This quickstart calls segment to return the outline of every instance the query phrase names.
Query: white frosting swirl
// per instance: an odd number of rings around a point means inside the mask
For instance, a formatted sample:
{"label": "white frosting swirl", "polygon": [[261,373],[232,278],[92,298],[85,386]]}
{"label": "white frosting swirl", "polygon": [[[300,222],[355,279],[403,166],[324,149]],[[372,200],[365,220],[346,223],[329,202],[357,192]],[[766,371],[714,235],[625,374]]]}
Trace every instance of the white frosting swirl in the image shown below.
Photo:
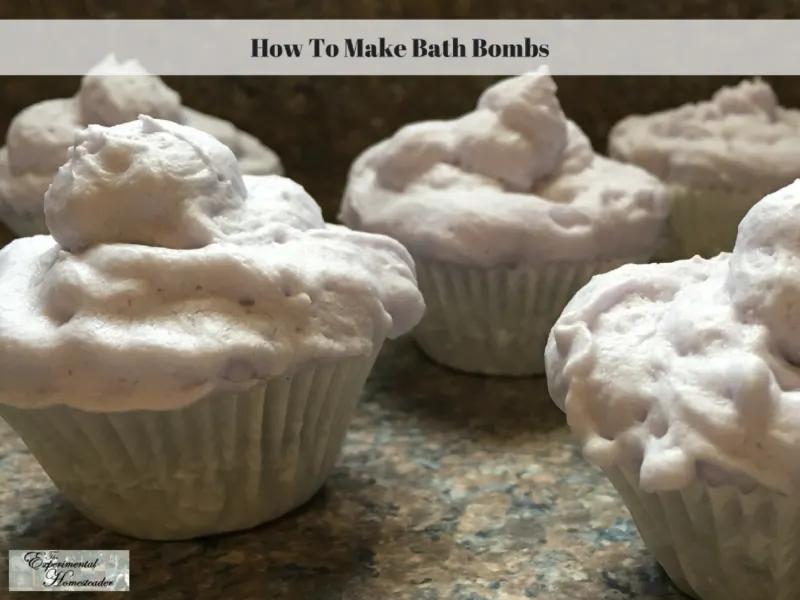
{"label": "white frosting swirl", "polygon": [[800,175],[800,111],[781,108],[771,87],[762,79],[744,81],[734,87],[722,87],[710,100],[644,116],[636,115],[625,118],[612,128],[609,138],[609,153],[614,158],[640,166],[667,182],[689,187],[718,187],[767,193],[788,185]]}
{"label": "white frosting swirl", "polygon": [[409,331],[421,318],[424,307],[410,256],[396,240],[325,224],[319,207],[300,185],[278,176],[241,176],[232,152],[208,134],[166,121],[141,116],[138,121],[109,128],[93,125],[80,134],[44,199],[51,235],[17,239],[0,252],[0,402],[28,407],[62,403],[88,410],[166,409],[185,405],[215,390],[248,387],[261,380],[287,373],[301,363],[370,354],[385,339]]}
{"label": "white frosting swirl", "polygon": [[535,72],[502,81],[487,89],[479,99],[476,110],[456,120],[414,123],[401,129],[392,137],[366,150],[352,166],[339,218],[353,228],[392,235],[418,254],[442,260],[486,267],[508,264],[619,258],[650,255],[665,224],[668,210],[665,191],[658,180],[639,168],[598,157],[580,128],[564,116],[556,95],[556,86],[545,67]]}
{"label": "white frosting swirl", "polygon": [[111,126],[135,120],[141,114],[147,114],[154,118],[183,122],[184,118],[180,95],[169,87],[158,77],[151,75],[139,62],[132,60],[119,62],[114,55],[109,55],[87,73],[83,78],[77,96],[77,100],[85,123]]}
{"label": "white frosting swirl", "polygon": [[[41,215],[43,196],[56,171],[67,158],[67,150],[73,143],[76,132],[91,124],[111,126],[134,120],[141,114],[172,121],[211,133],[234,152],[245,174],[281,174],[282,167],[276,155],[252,136],[240,131],[226,121],[183,107],[178,93],[171,89],[159,78],[149,73],[136,61],[118,61],[114,55],[109,55],[85,75],[74,98],[49,100],[32,105],[19,113],[11,122],[6,137],[6,145],[0,152],[0,219],[7,214],[24,215],[37,224],[34,228],[37,233],[47,234]],[[17,220],[9,215],[8,222]]]}
{"label": "white frosting swirl", "polygon": [[644,490],[679,490],[699,476],[713,484],[734,483],[748,488],[760,483],[782,493],[800,493],[800,373],[800,274],[800,180],[757,203],[742,221],[734,251],[709,260],[699,258],[667,264],[630,265],[595,278],[575,296],[552,329],[546,352],[548,383],[554,401],[566,411],[570,426],[582,443],[586,458],[601,467],[619,466],[638,467]]}

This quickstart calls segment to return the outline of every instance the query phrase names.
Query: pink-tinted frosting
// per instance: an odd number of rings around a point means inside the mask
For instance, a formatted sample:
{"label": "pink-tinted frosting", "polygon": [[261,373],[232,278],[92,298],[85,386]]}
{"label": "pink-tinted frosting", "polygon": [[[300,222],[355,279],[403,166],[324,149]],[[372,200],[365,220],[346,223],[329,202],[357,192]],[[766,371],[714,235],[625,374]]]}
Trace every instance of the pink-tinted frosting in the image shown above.
{"label": "pink-tinted frosting", "polygon": [[583,131],[565,116],[557,99],[555,83],[545,67],[538,71],[499,82],[484,92],[474,111],[454,120],[414,123],[399,130],[394,136],[366,150],[352,165],[339,218],[350,227],[394,236],[415,253],[434,259],[479,266],[615,259],[646,255],[652,252],[665,224],[668,209],[665,190],[658,180],[643,170],[596,155]]}
{"label": "pink-tinted frosting", "polygon": [[277,155],[252,136],[235,128],[230,122],[183,107],[179,93],[169,88],[160,78],[150,74],[136,61],[119,61],[111,54],[84,76],[76,96],[66,99],[51,99],[33,105],[20,112],[11,122],[6,135],[6,145],[0,151],[0,220],[7,214],[10,226],[19,218],[30,222],[30,231],[18,232],[22,234],[45,233],[42,205],[44,194],[58,168],[67,160],[67,150],[74,142],[75,134],[89,124],[112,125],[133,121],[142,114],[191,126],[209,133],[231,149],[239,161],[241,170],[248,174],[281,174],[282,167]]}
{"label": "pink-tinted frosting", "polygon": [[612,129],[609,139],[609,153],[614,158],[640,166],[667,182],[690,187],[707,187],[768,192],[784,187],[800,176],[800,111],[781,108],[774,92],[764,80],[744,80],[737,86],[720,88],[710,100],[648,115],[634,115],[622,120]]}

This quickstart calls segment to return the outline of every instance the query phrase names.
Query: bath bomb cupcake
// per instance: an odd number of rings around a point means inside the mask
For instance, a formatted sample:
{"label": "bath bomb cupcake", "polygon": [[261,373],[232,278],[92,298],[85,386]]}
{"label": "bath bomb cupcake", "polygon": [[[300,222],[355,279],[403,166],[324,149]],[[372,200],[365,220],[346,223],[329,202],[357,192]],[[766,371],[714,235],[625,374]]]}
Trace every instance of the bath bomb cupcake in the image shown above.
{"label": "bath bomb cupcake", "polygon": [[276,518],[305,502],[321,487],[334,466],[363,385],[384,339],[405,333],[420,320],[424,307],[410,255],[396,240],[324,224],[320,209],[301,186],[279,176],[241,176],[234,153],[209,134],[164,120],[144,117],[115,127],[91,126],[80,133],[43,200],[50,235],[14,240],[0,252],[0,415],[15,429],[59,489],[89,520],[115,531],[139,538],[171,540],[245,529]]}
{"label": "bath bomb cupcake", "polygon": [[243,174],[282,174],[282,166],[276,154],[252,136],[235,128],[231,123],[184,107],[178,93],[166,86],[161,79],[150,74],[136,61],[119,61],[110,54],[83,78],[76,96],[68,99],[53,99],[34,104],[21,112],[12,120],[6,134],[6,146],[0,149],[0,219],[18,236],[47,234],[43,209],[43,197],[57,170],[67,160],[67,150],[73,143],[76,132],[91,124],[110,126],[132,121],[142,114],[183,124],[209,133],[230,148],[236,156]]}
{"label": "bath bomb cupcake", "polygon": [[571,296],[594,275],[629,262],[647,262],[651,257],[667,219],[666,195],[660,182],[642,169],[597,156],[580,128],[564,116],[556,95],[556,86],[545,67],[538,71],[499,82],[482,93],[474,111],[455,120],[415,123],[402,128],[392,137],[366,150],[352,165],[339,219],[354,229],[390,235],[405,244],[415,259],[420,285],[428,306],[424,319],[414,334],[421,348],[435,361],[462,371],[482,374],[520,376],[544,373],[543,352],[549,330]]}
{"label": "bath bomb cupcake", "polygon": [[701,600],[756,600],[797,598],[800,563],[800,336],[800,180],[758,202],[742,220],[733,253],[663,264],[629,265],[595,278],[574,297],[552,330],[546,352],[548,385],[553,399],[563,409],[587,459],[604,470],[625,501],[646,544],[681,591]]}
{"label": "bath bomb cupcake", "polygon": [[646,116],[630,116],[612,128],[609,141],[610,157],[644,168],[664,181],[669,190],[671,205],[670,227],[656,256],[657,260],[670,261],[700,255],[709,259],[720,252],[730,252],[735,242],[738,224],[750,208],[765,195],[784,187],[800,176],[800,112],[780,107],[772,88],[762,80],[743,81],[739,86],[722,88],[708,101]]}

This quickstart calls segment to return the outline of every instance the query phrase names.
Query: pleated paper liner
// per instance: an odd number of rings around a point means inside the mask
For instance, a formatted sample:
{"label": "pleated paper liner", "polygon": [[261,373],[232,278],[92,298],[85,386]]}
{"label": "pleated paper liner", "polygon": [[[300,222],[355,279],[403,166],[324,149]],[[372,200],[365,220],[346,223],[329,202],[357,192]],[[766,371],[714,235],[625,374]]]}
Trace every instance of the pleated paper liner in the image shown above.
{"label": "pleated paper liner", "polygon": [[476,374],[511,376],[539,375],[544,373],[544,351],[550,330],[568,302],[594,275],[606,272],[628,263],[647,262],[651,257],[647,255],[595,262],[557,263],[540,267],[516,267],[474,268],[415,256],[419,285],[427,305],[425,316],[412,334],[423,351],[436,362],[455,369]]}
{"label": "pleated paper liner", "polygon": [[776,493],[763,486],[747,492],[731,485],[713,487],[698,480],[682,491],[645,493],[638,484],[638,472],[632,469],[612,468],[604,471],[624,500],[648,549],[653,553],[675,585],[686,594],[699,600],[798,600],[800,596],[800,498]]}
{"label": "pleated paper liner", "polygon": [[774,190],[759,189],[747,190],[731,190],[723,188],[689,188],[678,185],[669,184],[670,212],[669,223],[654,259],[658,262],[669,262],[691,258],[697,255],[706,258],[712,258],[722,252],[731,252],[736,240],[739,224],[749,210],[767,194]]}
{"label": "pleated paper liner", "polygon": [[91,413],[63,406],[24,410],[0,404],[0,415],[15,429],[55,484],[83,515],[102,527],[140,539],[175,540],[246,529],[277,518],[306,502],[320,489],[331,472],[340,453],[351,418],[378,352],[370,356],[332,363],[309,364],[287,377],[277,377],[243,394],[208,397],[180,410]]}

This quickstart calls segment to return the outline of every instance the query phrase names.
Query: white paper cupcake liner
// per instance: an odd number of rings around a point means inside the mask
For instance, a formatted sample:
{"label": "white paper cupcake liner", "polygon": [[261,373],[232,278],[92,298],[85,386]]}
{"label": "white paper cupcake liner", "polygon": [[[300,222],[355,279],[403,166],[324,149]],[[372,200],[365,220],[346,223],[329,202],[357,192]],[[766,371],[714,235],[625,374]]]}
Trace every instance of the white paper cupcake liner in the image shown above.
{"label": "white paper cupcake liner", "polygon": [[650,255],[636,257],[596,262],[556,263],[540,267],[521,266],[517,267],[475,268],[415,256],[419,286],[427,305],[425,315],[412,334],[421,349],[433,360],[443,365],[465,372],[489,375],[520,376],[544,374],[544,350],[550,330],[568,302],[593,276],[632,262],[646,262]]}
{"label": "white paper cupcake liner", "polygon": [[800,596],[800,499],[779,494],[762,486],[745,494],[734,486],[711,487],[699,481],[681,491],[658,493],[646,493],[639,487],[637,471],[612,467],[604,471],[624,500],[646,545],[681,591],[700,600],[797,600]]}
{"label": "white paper cupcake liner", "polygon": [[688,188],[679,185],[671,184],[667,186],[670,200],[670,218],[659,248],[654,258],[657,262],[668,262],[691,258],[697,254],[705,258],[711,258],[722,252],[730,252],[733,248],[737,236],[739,223],[753,206],[762,199],[769,190],[730,190],[718,188]]}
{"label": "white paper cupcake liner", "polygon": [[306,502],[319,490],[334,467],[366,379],[374,363],[375,355],[335,363],[306,366],[291,376],[275,378],[244,394],[206,398],[184,409],[167,411],[136,411],[124,413],[90,413],[59,405],[42,409],[22,409],[0,404],[0,414],[19,435],[56,485],[84,516],[101,526],[139,539],[176,540],[246,529],[277,518]]}

